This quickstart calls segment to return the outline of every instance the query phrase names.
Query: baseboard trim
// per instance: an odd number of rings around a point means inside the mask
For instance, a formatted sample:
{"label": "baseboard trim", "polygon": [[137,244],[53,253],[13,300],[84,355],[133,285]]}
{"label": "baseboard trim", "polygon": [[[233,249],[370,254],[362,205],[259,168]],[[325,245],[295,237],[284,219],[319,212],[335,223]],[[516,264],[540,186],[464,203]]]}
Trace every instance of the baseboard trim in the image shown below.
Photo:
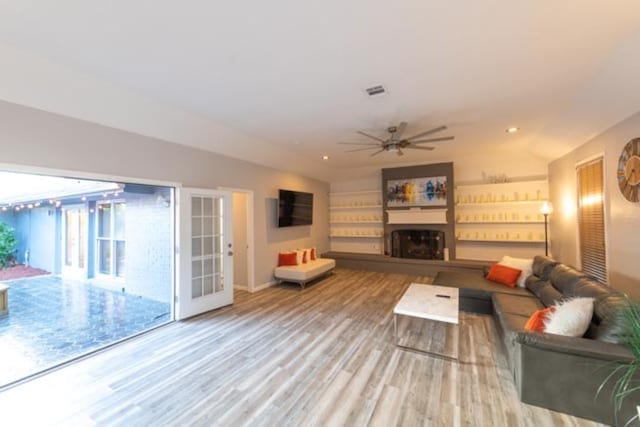
{"label": "baseboard trim", "polygon": [[256,292],[265,289],[274,285],[278,283],[277,282],[276,280],[273,280],[268,282],[255,286],[251,292]]}
{"label": "baseboard trim", "polygon": [[248,286],[244,285],[234,284],[233,288],[236,289],[244,291],[248,291]]}

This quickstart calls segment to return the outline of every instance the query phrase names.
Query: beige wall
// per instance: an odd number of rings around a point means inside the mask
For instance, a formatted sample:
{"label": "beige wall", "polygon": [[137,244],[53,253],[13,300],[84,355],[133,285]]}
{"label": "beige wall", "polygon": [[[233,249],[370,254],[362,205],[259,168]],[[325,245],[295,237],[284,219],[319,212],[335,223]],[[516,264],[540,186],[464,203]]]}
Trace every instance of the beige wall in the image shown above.
{"label": "beige wall", "polygon": [[[219,186],[252,190],[254,194],[255,286],[270,282],[279,251],[299,247],[316,246],[320,252],[328,250],[328,183],[315,180],[215,154],[91,123],[0,101],[0,161],[5,164],[23,165],[151,180],[159,180],[180,183],[186,187],[215,188]],[[275,226],[278,188],[314,192],[313,225],[280,229]]]}
{"label": "beige wall", "polygon": [[605,205],[607,244],[607,255],[609,284],[613,287],[624,291],[635,297],[640,297],[640,268],[638,244],[640,237],[640,204],[626,201],[618,188],[616,172],[620,153],[625,144],[631,139],[639,136],[640,122],[640,112],[632,116],[616,125],[549,165],[550,197],[554,207],[554,212],[550,217],[551,253],[556,259],[579,268],[578,234],[576,210],[576,177],[575,168],[577,164],[599,156],[604,156],[605,176]]}

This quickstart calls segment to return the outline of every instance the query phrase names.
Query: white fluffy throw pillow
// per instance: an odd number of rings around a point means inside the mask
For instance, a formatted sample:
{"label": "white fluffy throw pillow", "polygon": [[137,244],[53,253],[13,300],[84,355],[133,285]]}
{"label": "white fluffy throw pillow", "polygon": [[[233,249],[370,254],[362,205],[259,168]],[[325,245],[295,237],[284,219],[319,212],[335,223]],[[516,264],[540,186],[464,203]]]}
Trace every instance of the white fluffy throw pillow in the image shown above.
{"label": "white fluffy throw pillow", "polygon": [[526,279],[532,275],[532,269],[533,259],[514,258],[506,255],[499,261],[499,264],[518,269],[522,271],[522,272],[517,281],[517,286],[524,288]]}
{"label": "white fluffy throw pillow", "polygon": [[586,298],[580,297],[563,301],[557,304],[554,311],[549,315],[545,321],[545,332],[561,335],[576,337],[582,337],[589,327],[593,314],[593,298]]}

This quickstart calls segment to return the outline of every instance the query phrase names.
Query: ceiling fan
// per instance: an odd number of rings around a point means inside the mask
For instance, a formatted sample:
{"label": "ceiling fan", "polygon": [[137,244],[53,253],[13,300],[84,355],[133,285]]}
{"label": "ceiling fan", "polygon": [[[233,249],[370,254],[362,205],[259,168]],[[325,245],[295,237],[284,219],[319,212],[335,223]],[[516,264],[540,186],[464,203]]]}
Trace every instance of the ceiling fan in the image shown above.
{"label": "ceiling fan", "polygon": [[367,147],[345,151],[352,152],[370,150],[378,150],[370,155],[374,156],[383,152],[395,152],[399,156],[404,154],[402,149],[434,150],[436,147],[428,146],[421,146],[417,144],[440,142],[453,140],[454,136],[439,137],[424,139],[419,139],[447,129],[447,126],[440,126],[404,139],[402,136],[407,126],[407,122],[402,122],[397,126],[392,126],[388,127],[389,137],[385,139],[360,131],[356,132],[361,135],[377,141],[378,142],[341,142],[338,144],[351,145],[359,145]]}

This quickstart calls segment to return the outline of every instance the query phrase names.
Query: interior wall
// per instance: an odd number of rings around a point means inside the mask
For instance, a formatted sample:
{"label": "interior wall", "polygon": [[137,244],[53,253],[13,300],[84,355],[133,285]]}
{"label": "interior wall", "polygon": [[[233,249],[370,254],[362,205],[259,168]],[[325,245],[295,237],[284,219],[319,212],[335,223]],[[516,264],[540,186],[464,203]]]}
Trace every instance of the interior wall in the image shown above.
{"label": "interior wall", "polygon": [[245,290],[248,288],[247,265],[248,247],[247,224],[247,213],[248,197],[247,193],[233,192],[233,215],[234,219],[233,226],[233,232],[234,254],[233,258],[234,262],[234,286]]}
{"label": "interior wall", "polygon": [[[450,259],[455,259],[456,257],[454,230],[455,226],[455,214],[454,193],[451,191],[452,187],[451,183],[454,182],[453,168],[453,164],[449,162],[399,168],[386,168],[382,170],[382,188],[386,189],[389,180],[397,180],[417,178],[434,177],[445,176],[447,181],[447,200],[445,206],[434,206],[433,209],[446,209],[446,224],[389,224],[387,210],[399,209],[403,210],[407,208],[389,208],[387,205],[388,201],[386,196],[382,198],[383,204],[384,230],[385,240],[384,244],[385,254],[390,254],[392,249],[391,240],[392,231],[409,229],[414,230],[434,230],[444,232],[445,247],[449,252]],[[429,207],[424,207],[424,209],[432,209]]]}
{"label": "interior wall", "polygon": [[[257,285],[272,283],[278,251],[301,247],[317,246],[319,253],[329,250],[328,227],[328,183],[208,152],[87,122],[5,102],[0,102],[0,147],[3,153],[2,162],[6,165],[19,165],[115,176],[122,178],[175,182],[187,187],[212,188],[223,187],[253,190],[255,199],[254,232],[256,256],[254,278]],[[313,226],[277,228],[276,209],[279,188],[310,192],[314,194]],[[225,142],[233,145],[233,140]]]}
{"label": "interior wall", "polygon": [[627,201],[620,192],[617,181],[617,167],[621,151],[628,141],[639,136],[640,112],[621,122],[549,165],[549,182],[550,198],[555,209],[550,218],[551,254],[558,260],[580,268],[579,259],[577,213],[577,186],[575,168],[577,164],[598,156],[604,156],[605,180],[605,221],[607,244],[608,281],[611,286],[640,299],[640,264],[637,260],[638,256],[637,245],[640,226],[640,204]]}

